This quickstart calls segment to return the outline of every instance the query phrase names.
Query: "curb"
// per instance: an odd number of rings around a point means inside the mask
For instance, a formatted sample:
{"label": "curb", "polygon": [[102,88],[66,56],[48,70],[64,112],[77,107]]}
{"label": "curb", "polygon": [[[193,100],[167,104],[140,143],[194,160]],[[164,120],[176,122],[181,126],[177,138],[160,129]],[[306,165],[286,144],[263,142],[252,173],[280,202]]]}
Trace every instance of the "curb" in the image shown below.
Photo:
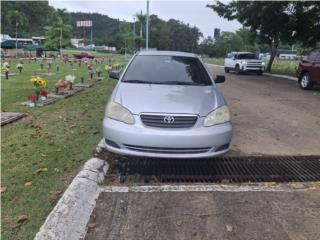
{"label": "curb", "polygon": [[274,77],[283,78],[297,82],[299,80],[295,77],[284,75],[277,74],[263,73],[263,75],[268,76]]}
{"label": "curb", "polygon": [[96,204],[96,200],[101,192],[101,188],[97,185],[103,181],[108,170],[109,166],[107,162],[98,158],[90,158],[85,164],[82,170],[79,172],[49,215],[37,234],[33,240],[44,240],[42,239],[51,240],[78,240],[85,237],[86,231],[86,226],[89,220],[91,214]]}

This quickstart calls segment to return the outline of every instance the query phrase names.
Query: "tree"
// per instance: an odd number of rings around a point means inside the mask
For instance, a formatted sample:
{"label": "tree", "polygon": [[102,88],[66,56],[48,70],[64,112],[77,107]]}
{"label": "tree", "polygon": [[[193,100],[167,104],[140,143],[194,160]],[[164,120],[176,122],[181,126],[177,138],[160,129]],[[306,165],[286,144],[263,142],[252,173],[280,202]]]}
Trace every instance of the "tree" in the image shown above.
{"label": "tree", "polygon": [[26,22],[26,18],[23,14],[16,10],[15,10],[8,12],[7,19],[8,21],[15,26],[15,30],[16,44],[16,50],[18,45],[17,41],[18,35],[18,27],[23,26]]}
{"label": "tree", "polygon": [[140,38],[143,39],[143,26],[145,25],[146,19],[146,15],[142,13],[142,9],[140,12],[141,13],[136,13],[136,15],[134,16],[136,16],[138,21],[140,24]]}
{"label": "tree", "polygon": [[[226,4],[218,1],[213,4],[206,6],[213,9],[220,16],[230,20],[236,19],[256,35],[261,43],[268,45],[271,56],[267,66],[266,71],[271,71],[272,64],[277,52],[280,42],[289,43],[299,40],[308,44],[316,42],[319,38],[320,26],[320,16],[319,11],[320,2],[270,1],[271,2],[261,1],[232,1]],[[311,35],[302,30],[307,28],[311,33]],[[311,24],[306,26],[305,24]]]}
{"label": "tree", "polygon": [[71,32],[72,26],[63,23],[62,19],[58,16],[57,21],[54,22],[52,26],[46,27],[47,30],[45,34],[46,40],[45,44],[45,48],[50,49],[55,49],[66,48],[64,47],[70,46]]}

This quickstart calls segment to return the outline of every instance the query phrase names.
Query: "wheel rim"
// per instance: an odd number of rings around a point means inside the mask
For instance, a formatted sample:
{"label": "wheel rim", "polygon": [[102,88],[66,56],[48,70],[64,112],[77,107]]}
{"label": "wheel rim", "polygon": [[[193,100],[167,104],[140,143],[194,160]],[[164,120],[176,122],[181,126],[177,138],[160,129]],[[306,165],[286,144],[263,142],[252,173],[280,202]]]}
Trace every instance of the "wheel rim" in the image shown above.
{"label": "wheel rim", "polygon": [[308,86],[309,81],[309,77],[306,75],[304,75],[301,80],[301,86],[305,88],[306,87]]}

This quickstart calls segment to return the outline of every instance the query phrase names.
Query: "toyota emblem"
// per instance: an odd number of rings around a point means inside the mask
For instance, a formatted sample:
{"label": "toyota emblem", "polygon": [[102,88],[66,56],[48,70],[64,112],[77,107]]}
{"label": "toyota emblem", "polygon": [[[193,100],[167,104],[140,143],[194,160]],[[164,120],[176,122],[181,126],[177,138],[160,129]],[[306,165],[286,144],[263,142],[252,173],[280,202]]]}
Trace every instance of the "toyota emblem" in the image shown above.
{"label": "toyota emblem", "polygon": [[163,121],[168,124],[173,124],[175,120],[173,116],[169,115],[168,115],[164,117]]}

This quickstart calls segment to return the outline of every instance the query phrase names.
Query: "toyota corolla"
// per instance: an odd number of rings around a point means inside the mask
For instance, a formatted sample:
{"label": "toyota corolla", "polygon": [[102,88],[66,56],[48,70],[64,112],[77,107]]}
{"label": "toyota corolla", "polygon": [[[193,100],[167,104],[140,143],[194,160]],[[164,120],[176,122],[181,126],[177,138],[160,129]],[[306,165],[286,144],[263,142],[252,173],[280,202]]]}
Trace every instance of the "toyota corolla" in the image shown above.
{"label": "toyota corolla", "polygon": [[229,110],[223,95],[216,89],[216,83],[225,82],[224,76],[217,76],[213,79],[200,59],[197,55],[189,53],[165,51],[145,51],[134,55],[120,76],[115,72],[110,72],[109,77],[119,80],[106,106],[103,124],[103,130],[105,149],[118,154],[153,157],[189,158],[218,156],[226,153],[229,149],[232,136],[232,127]]}

